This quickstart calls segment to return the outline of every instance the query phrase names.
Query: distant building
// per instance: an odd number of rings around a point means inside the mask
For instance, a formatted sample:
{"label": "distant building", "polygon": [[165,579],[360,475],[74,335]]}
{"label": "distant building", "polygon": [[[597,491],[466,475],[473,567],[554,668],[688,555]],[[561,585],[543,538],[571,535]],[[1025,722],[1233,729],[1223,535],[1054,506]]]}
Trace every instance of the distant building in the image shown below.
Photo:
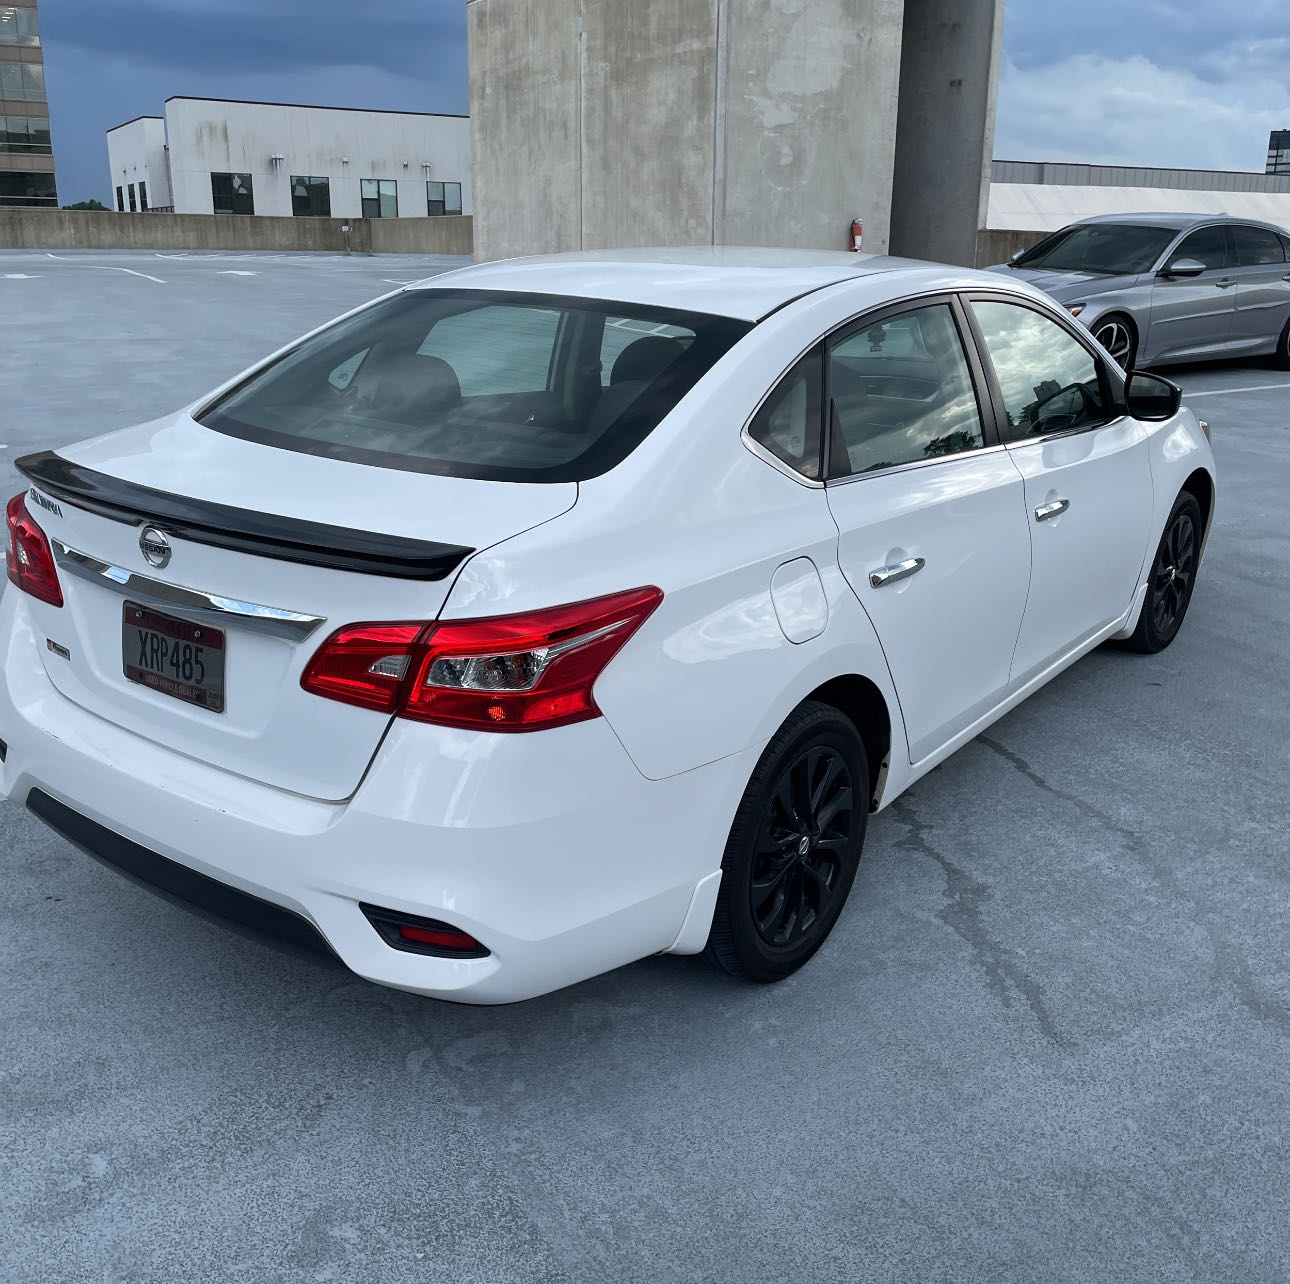
{"label": "distant building", "polygon": [[0,207],[57,207],[58,203],[44,76],[44,65],[35,0],[8,0],[0,5]]}
{"label": "distant building", "polygon": [[[994,160],[986,226],[991,231],[1007,230],[1048,232],[1097,214],[1161,212],[1224,215],[1270,222],[1290,229],[1290,167],[1284,173],[1169,169],[1087,164]],[[1283,136],[1290,145],[1290,131]]]}
{"label": "distant building", "polygon": [[167,98],[164,117],[140,117],[106,132],[115,208],[122,212],[171,211],[181,213],[350,218],[418,217],[471,214],[469,118],[457,116],[180,97]]}
{"label": "distant building", "polygon": [[1279,175],[1290,176],[1290,130],[1270,132],[1266,165],[1266,174],[1271,175]]}

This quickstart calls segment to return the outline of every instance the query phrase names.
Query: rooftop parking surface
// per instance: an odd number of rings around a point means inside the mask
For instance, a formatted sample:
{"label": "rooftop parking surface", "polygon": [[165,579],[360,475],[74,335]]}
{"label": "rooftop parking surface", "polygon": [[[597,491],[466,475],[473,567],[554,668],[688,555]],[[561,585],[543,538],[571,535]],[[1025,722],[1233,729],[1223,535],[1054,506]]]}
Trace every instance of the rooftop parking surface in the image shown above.
{"label": "rooftop parking surface", "polygon": [[[1255,362],[1171,369],[1212,429],[1220,483],[1216,523],[1187,620],[1175,645],[1153,658],[1102,648],[1066,672],[872,819],[862,870],[834,936],[809,966],[779,987],[749,988],[688,959],[659,957],[509,1009],[459,1007],[396,993],[249,942],[164,904],[92,862],[12,802],[0,803],[0,1273],[6,1284],[209,1281],[686,1281],[1277,1282],[1290,1278],[1290,935],[1290,524],[1290,375]],[[0,480],[18,490],[12,458],[171,411],[330,315],[459,261],[335,256],[25,254],[0,252]]]}

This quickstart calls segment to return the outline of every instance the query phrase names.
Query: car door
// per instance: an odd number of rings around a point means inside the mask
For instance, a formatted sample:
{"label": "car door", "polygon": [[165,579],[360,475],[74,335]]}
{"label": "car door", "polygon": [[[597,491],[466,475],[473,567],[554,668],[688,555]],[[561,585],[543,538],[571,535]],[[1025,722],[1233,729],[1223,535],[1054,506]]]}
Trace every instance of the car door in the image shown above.
{"label": "car door", "polygon": [[839,557],[843,572],[873,622],[888,660],[906,728],[911,762],[926,758],[998,703],[1006,692],[1010,660],[1023,615],[1031,567],[1020,475],[996,440],[989,401],[979,396],[980,368],[974,348],[964,343],[966,321],[958,301],[943,297],[878,313],[835,334],[826,345],[826,397],[830,410],[826,495],[840,532]]}
{"label": "car door", "polygon": [[1236,301],[1231,336],[1232,342],[1255,352],[1271,352],[1290,315],[1290,268],[1281,239],[1273,229],[1249,225],[1234,225],[1230,228],[1235,254]]}
{"label": "car door", "polygon": [[1124,615],[1133,598],[1150,538],[1153,497],[1146,428],[1121,412],[1110,370],[1082,336],[1041,308],[1018,300],[973,296],[970,308],[998,405],[999,429],[1010,457],[1024,479],[1024,518],[1030,533],[1032,568],[1028,600],[1011,667],[1010,687],[1015,690],[1081,646]]}
{"label": "car door", "polygon": [[[1152,284],[1149,333],[1141,358],[1148,360],[1163,360],[1222,352],[1228,347],[1236,298],[1236,279],[1232,271],[1233,255],[1226,225],[1216,224],[1191,231],[1170,254]],[[1170,265],[1183,260],[1194,260],[1203,264],[1205,270],[1197,276],[1171,276]]]}

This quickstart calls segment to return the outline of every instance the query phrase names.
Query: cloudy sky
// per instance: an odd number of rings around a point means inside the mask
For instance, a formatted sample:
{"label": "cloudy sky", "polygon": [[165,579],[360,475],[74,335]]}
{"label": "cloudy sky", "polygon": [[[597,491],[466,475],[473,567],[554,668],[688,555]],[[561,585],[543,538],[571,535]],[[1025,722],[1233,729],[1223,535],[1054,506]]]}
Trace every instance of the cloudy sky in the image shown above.
{"label": "cloudy sky", "polygon": [[[60,196],[64,203],[93,196],[108,201],[104,130],[140,114],[160,114],[165,97],[177,94],[429,111],[466,112],[465,0],[40,0]],[[1286,20],[1287,0],[1091,0],[1008,0],[995,153],[997,157],[1262,170],[1269,129],[1290,127],[1290,27]]]}

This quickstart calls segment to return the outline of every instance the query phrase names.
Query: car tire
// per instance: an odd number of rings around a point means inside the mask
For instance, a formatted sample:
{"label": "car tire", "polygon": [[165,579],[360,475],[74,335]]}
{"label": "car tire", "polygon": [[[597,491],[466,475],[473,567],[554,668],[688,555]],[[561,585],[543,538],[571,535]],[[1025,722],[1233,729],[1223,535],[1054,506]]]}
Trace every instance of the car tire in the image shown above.
{"label": "car tire", "polygon": [[1094,337],[1122,368],[1127,373],[1133,370],[1137,352],[1137,332],[1131,319],[1123,314],[1111,313],[1099,319],[1091,329]]}
{"label": "car tire", "polygon": [[858,868],[867,823],[870,779],[863,742],[854,724],[834,707],[809,700],[798,707],[767,745],[748,783],[733,822],[722,861],[722,877],[705,956],[718,967],[749,981],[768,984],[786,978],[806,963],[822,945],[839,917]]}
{"label": "car tire", "polygon": [[1124,643],[1127,649],[1147,654],[1159,652],[1171,644],[1178,632],[1185,617],[1194,589],[1203,533],[1200,505],[1190,492],[1184,491],[1178,497],[1172,509],[1150,569],[1147,590],[1135,631]]}
{"label": "car tire", "polygon": [[1276,351],[1272,359],[1274,367],[1283,370],[1290,370],[1290,320],[1288,320],[1279,338]]}

